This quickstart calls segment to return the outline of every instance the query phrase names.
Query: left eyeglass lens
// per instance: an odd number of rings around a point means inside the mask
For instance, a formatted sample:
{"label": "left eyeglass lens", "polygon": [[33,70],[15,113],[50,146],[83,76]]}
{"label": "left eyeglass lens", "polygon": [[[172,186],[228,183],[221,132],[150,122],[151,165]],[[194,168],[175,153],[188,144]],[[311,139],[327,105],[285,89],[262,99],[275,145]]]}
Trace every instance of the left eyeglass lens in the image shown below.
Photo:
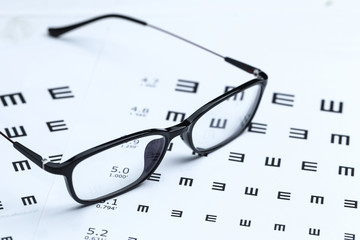
{"label": "left eyeglass lens", "polygon": [[148,173],[159,159],[164,151],[165,141],[164,137],[159,135],[152,135],[129,141],[101,152],[86,159],[78,164],[74,169],[72,175],[72,179],[74,190],[78,198],[88,201],[103,197],[110,194],[118,191],[138,181],[143,175]]}

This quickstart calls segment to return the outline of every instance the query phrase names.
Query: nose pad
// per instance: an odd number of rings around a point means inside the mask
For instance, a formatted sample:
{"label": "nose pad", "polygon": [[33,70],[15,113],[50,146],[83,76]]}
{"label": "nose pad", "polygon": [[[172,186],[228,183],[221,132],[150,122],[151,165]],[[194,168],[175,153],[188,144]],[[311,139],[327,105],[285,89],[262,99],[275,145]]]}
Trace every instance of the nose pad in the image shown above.
{"label": "nose pad", "polygon": [[159,138],[153,140],[148,143],[145,149],[144,157],[145,165],[145,171],[148,172],[153,168],[161,156],[164,150],[165,143],[165,139],[163,138]]}
{"label": "nose pad", "polygon": [[181,138],[187,146],[191,148],[192,150],[196,152],[197,150],[193,147],[191,139],[191,132],[187,131],[186,131],[180,135]]}

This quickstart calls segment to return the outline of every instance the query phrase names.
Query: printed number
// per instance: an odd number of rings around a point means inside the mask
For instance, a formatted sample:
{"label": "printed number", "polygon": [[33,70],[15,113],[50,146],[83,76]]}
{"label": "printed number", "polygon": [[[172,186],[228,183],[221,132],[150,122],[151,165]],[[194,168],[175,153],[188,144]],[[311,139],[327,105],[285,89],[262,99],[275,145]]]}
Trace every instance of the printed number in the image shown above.
{"label": "printed number", "polygon": [[[115,198],[111,200],[113,200],[113,201],[112,205],[116,206],[117,204],[117,199]],[[105,203],[106,201],[105,200],[101,200],[100,203]],[[108,202],[107,203],[108,205]]]}
{"label": "printed number", "polygon": [[[108,230],[102,229],[99,234],[100,237],[108,237],[107,236]],[[94,235],[96,230],[96,228],[94,228],[90,227],[88,230],[87,235]],[[100,239],[97,237],[91,237],[91,239]],[[85,239],[90,239],[89,236],[86,236]],[[97,233],[96,235],[98,235]],[[101,238],[102,239],[104,238]]]}
{"label": "printed number", "polygon": [[[128,174],[130,169],[127,167],[126,167],[122,169],[122,173],[124,174]],[[115,173],[118,172],[118,168],[120,167],[117,166],[113,166],[111,172]],[[120,170],[119,173],[121,172]]]}
{"label": "printed number", "polygon": [[88,229],[88,233],[86,234],[91,235],[95,233],[95,228],[91,228],[91,227]]}
{"label": "printed number", "polygon": [[102,229],[103,233],[99,235],[102,237],[108,237],[106,235],[108,232],[108,230],[103,229],[103,231]]}
{"label": "printed number", "polygon": [[159,82],[159,79],[151,79],[151,80],[147,78],[143,78],[142,81],[142,85],[146,86],[147,87],[156,87],[157,82]]}
{"label": "printed number", "polygon": [[149,112],[149,108],[144,108],[132,107],[131,110],[130,114],[132,115],[145,117]]}
{"label": "printed number", "polygon": [[137,139],[135,140],[134,140],[121,144],[120,147],[127,148],[134,148],[138,147],[135,145],[139,144],[139,140]]}

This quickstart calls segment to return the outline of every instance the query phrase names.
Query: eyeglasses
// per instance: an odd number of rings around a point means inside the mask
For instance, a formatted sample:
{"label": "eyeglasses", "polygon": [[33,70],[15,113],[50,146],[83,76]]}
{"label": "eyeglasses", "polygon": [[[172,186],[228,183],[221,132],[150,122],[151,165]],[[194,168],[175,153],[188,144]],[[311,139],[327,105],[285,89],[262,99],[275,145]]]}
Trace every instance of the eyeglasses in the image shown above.
{"label": "eyeglasses", "polygon": [[75,201],[84,204],[91,204],[111,198],[131,190],[148,178],[156,170],[164,156],[172,139],[180,135],[181,139],[196,153],[204,155],[216,150],[238,137],[247,127],[253,118],[258,107],[267,82],[267,75],[259,69],[234,59],[226,57],[168,31],[134,18],[123,15],[112,14],[101,16],[68,26],[57,28],[49,28],[49,36],[58,37],[68,32],[93,22],[107,18],[119,18],[151,28],[181,40],[221,58],[230,64],[255,76],[255,78],[224,93],[201,107],[190,116],[179,124],[163,129],[149,129],[130,134],[92,148],[78,154],[63,163],[53,163],[43,158],[38,154],[18,142],[12,140],[0,130],[1,135],[13,144],[13,147],[38,166],[48,172],[64,176],[69,193]]}

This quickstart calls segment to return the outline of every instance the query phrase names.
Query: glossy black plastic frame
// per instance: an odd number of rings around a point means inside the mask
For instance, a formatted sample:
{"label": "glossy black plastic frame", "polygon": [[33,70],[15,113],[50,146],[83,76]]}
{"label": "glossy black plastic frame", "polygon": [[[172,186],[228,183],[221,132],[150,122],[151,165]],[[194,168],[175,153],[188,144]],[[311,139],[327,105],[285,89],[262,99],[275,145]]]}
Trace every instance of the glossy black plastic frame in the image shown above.
{"label": "glossy black plastic frame", "polygon": [[[200,155],[207,154],[225,145],[240,135],[248,126],[256,112],[262,97],[267,81],[267,75],[259,69],[231,58],[223,56],[186,39],[160,28],[137,19],[122,15],[114,14],[110,14],[94,18],[89,20],[65,27],[59,28],[49,28],[49,34],[53,37],[58,37],[65,33],[98,20],[106,18],[119,18],[150,27],[179,39],[195,46],[224,59],[228,63],[238,68],[254,75],[257,77],[223,94],[201,107],[190,116],[180,123],[171,127],[163,129],[150,129],[137,132],[105,143],[87,150],[76,155],[63,163],[53,163],[43,158],[38,154],[18,142],[12,140],[0,131],[1,135],[11,142],[16,149],[34,163],[48,172],[64,176],[68,190],[73,199],[78,202],[84,204],[91,204],[117,196],[130,190],[137,186],[148,178],[158,167],[164,156],[172,139],[180,135],[183,140],[192,150]],[[111,148],[136,139],[152,135],[160,135],[164,137],[165,141],[162,152],[157,160],[145,159],[145,165],[150,167],[145,168],[140,178],[131,184],[119,190],[98,198],[88,200],[80,199],[75,192],[72,179],[72,173],[77,164],[96,154]],[[222,102],[247,89],[256,85],[260,86],[260,93],[254,104],[253,110],[249,116],[247,123],[237,132],[230,138],[209,149],[203,150],[196,148],[192,141],[192,130],[195,123],[207,112]]]}

